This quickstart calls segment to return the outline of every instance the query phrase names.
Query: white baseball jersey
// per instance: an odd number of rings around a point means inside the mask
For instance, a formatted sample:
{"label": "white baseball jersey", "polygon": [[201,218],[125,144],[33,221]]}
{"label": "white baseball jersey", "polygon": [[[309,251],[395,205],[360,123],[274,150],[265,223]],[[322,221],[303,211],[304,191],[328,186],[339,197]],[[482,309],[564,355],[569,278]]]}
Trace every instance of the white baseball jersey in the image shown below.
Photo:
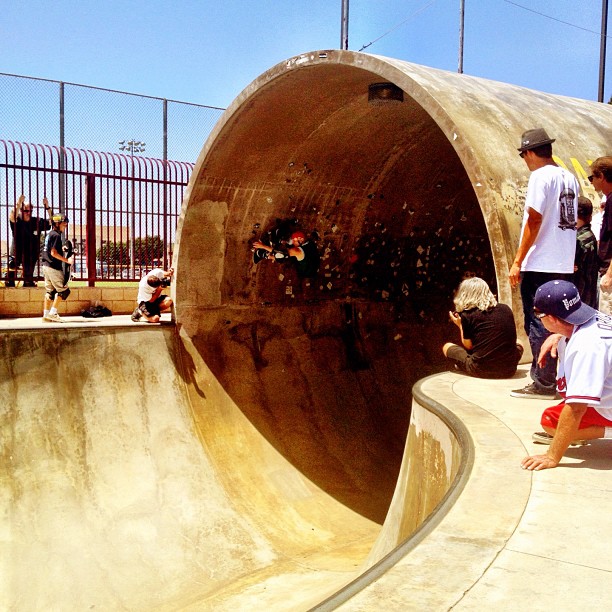
{"label": "white baseball jersey", "polygon": [[599,312],[594,318],[580,326],[576,326],[570,339],[563,338],[558,344],[558,374],[557,387],[560,393],[564,393],[566,402],[587,404],[607,419],[612,421],[612,317]]}
{"label": "white baseball jersey", "polygon": [[542,215],[542,223],[535,241],[524,259],[521,267],[521,271],[529,271],[563,273],[573,273],[576,242],[577,199],[579,195],[579,185],[573,174],[559,166],[547,165],[532,172],[528,183],[521,237],[528,217],[528,207]]}

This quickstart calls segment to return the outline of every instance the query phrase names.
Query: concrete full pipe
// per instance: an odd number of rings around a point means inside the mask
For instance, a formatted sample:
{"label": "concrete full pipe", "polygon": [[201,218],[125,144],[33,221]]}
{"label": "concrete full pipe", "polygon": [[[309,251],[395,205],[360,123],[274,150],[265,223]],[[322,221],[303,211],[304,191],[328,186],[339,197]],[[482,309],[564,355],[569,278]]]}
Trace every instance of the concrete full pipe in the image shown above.
{"label": "concrete full pipe", "polygon": [[[225,394],[276,450],[307,478],[357,514],[382,525],[397,481],[408,425],[412,384],[423,376],[444,369],[440,349],[444,340],[457,339],[447,317],[453,290],[469,271],[486,279],[502,301],[511,304],[521,328],[520,298],[510,287],[506,275],[517,247],[528,171],[516,150],[523,130],[542,125],[554,139],[555,160],[577,174],[584,194],[599,202],[586,177],[590,160],[609,153],[612,139],[612,106],[552,95],[492,81],[432,69],[393,59],[345,51],[315,51],[282,62],[259,77],[236,98],[210,135],[197,161],[184,201],[177,237],[175,299],[178,325]],[[269,260],[254,265],[250,245],[280,220],[296,220],[299,227],[316,239],[323,259],[316,279],[299,279],[292,268]],[[401,89],[403,100],[367,101],[370,84],[388,82]]]}

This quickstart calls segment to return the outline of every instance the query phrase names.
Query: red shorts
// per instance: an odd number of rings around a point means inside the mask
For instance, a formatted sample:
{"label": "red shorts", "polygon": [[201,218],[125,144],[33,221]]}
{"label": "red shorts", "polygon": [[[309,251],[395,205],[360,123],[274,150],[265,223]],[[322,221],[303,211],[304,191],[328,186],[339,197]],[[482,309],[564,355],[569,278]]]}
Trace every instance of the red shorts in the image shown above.
{"label": "red shorts", "polygon": [[[612,426],[612,422],[604,417],[593,408],[588,406],[586,411],[582,417],[580,422],[579,429],[584,429],[591,426],[607,427]],[[557,428],[561,411],[565,405],[565,401],[559,404],[548,408],[543,412],[541,419],[541,425],[555,429]]]}

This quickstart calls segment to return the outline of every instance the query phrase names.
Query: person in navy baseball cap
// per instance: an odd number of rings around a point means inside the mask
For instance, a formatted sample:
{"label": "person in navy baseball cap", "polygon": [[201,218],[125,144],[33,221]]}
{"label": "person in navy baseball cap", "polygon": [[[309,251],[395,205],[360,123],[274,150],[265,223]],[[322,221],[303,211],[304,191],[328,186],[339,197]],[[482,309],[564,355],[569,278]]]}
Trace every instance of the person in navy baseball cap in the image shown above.
{"label": "person in navy baseball cap", "polygon": [[569,281],[559,280],[553,280],[544,284],[537,289],[534,301],[534,308],[539,319],[546,315],[550,315],[574,325],[581,325],[585,323],[595,316],[598,311],[582,302],[578,291],[575,285]]}
{"label": "person in navy baseball cap", "polygon": [[558,467],[568,446],[581,446],[600,438],[612,440],[612,333],[612,318],[583,303],[576,286],[566,280],[552,280],[537,288],[534,303],[534,314],[551,334],[545,342],[539,356],[539,360],[545,359],[547,350],[553,352],[555,345],[558,352],[557,389],[563,400],[558,404],[545,409],[540,419],[543,431],[533,433],[532,440],[537,444],[550,445],[546,453],[529,455],[522,460],[521,467],[527,470],[539,470]]}

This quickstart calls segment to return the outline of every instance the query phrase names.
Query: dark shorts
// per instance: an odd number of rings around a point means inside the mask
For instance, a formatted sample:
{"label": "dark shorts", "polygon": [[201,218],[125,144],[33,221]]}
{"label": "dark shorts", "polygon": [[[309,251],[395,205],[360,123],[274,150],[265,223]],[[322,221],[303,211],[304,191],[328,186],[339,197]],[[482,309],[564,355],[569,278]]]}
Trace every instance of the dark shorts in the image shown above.
{"label": "dark shorts", "polygon": [[455,369],[466,373],[472,376],[477,377],[491,379],[496,379],[511,378],[516,372],[516,366],[522,355],[522,349],[517,344],[516,360],[516,364],[507,368],[501,369],[497,371],[493,370],[484,369],[473,362],[472,357],[464,347],[457,345],[452,345],[447,352],[447,358],[455,365]]}
{"label": "dark shorts", "polygon": [[166,295],[160,295],[155,301],[140,302],[138,308],[145,316],[150,317],[157,315],[158,317],[161,313],[161,305],[167,297]]}
{"label": "dark shorts", "polygon": [[466,373],[470,373],[469,366],[471,366],[471,358],[469,354],[466,349],[462,347],[457,345],[453,345],[448,349],[447,354],[447,358],[454,363],[457,369]]}

